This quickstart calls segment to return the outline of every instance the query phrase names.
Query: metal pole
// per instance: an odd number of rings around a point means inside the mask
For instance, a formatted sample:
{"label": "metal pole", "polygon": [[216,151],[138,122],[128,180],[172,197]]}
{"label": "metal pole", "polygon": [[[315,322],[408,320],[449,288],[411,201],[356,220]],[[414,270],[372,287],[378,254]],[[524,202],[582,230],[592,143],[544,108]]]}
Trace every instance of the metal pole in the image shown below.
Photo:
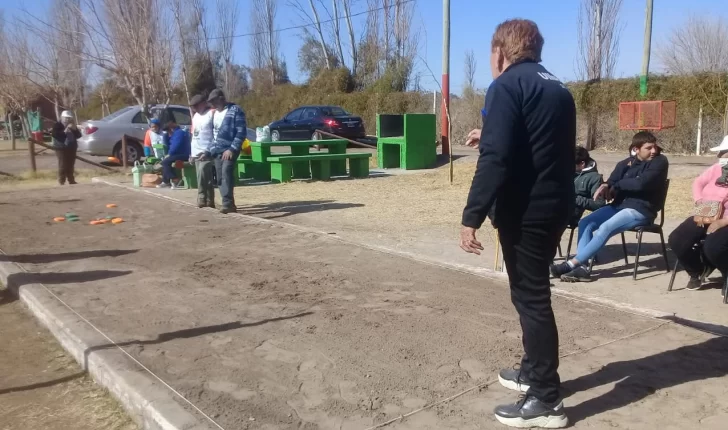
{"label": "metal pole", "polygon": [[442,155],[449,155],[451,149],[450,145],[449,126],[449,113],[450,99],[449,82],[450,60],[450,0],[443,0],[443,46],[442,69],[442,97],[441,120],[441,133]]}
{"label": "metal pole", "polygon": [[647,0],[646,7],[645,30],[644,39],[642,68],[640,78],[640,96],[644,98],[647,94],[648,86],[648,79],[650,58],[653,12],[653,0]]}
{"label": "metal pole", "polygon": [[434,90],[433,93],[433,114],[436,114],[437,104],[437,90]]}

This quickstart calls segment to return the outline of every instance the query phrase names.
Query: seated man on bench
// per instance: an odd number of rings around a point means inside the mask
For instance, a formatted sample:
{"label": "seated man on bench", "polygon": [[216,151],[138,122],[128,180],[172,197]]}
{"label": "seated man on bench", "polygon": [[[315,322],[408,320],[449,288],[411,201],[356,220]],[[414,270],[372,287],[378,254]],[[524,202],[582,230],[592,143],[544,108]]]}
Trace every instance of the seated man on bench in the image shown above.
{"label": "seated man on bench", "polygon": [[166,126],[169,138],[169,152],[162,161],[163,174],[162,181],[156,188],[167,188],[169,187],[176,188],[179,180],[176,176],[173,166],[177,161],[181,161],[185,162],[189,160],[190,154],[190,141],[188,133],[185,130],[181,129],[174,119],[170,119]]}
{"label": "seated man on bench", "polygon": [[663,193],[667,178],[669,164],[667,158],[660,154],[661,149],[658,145],[656,137],[651,133],[642,131],[634,135],[632,146],[637,149],[637,154],[618,163],[606,184],[601,185],[594,196],[595,200],[603,197],[611,203],[582,218],[579,224],[577,255],[572,259],[560,264],[551,266],[551,275],[567,282],[591,282],[591,274],[587,264],[607,242],[613,236],[639,226],[649,225],[653,222],[660,208]]}

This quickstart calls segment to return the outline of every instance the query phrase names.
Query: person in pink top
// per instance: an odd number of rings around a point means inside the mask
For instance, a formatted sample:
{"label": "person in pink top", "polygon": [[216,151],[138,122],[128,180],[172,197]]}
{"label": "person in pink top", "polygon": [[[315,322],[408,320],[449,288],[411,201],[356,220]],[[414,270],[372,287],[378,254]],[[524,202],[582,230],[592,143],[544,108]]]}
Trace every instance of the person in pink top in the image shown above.
{"label": "person in pink top", "polygon": [[[706,277],[715,269],[719,269],[725,280],[728,270],[728,136],[724,137],[721,145],[710,149],[718,154],[718,162],[710,167],[694,181],[692,189],[695,202],[704,201],[721,202],[724,207],[722,218],[707,225],[701,226],[696,223],[693,216],[689,217],[670,234],[668,241],[674,253],[685,270],[691,276],[685,289],[692,290],[699,290],[703,288],[701,284],[701,277]],[[702,252],[694,246],[704,239]]]}

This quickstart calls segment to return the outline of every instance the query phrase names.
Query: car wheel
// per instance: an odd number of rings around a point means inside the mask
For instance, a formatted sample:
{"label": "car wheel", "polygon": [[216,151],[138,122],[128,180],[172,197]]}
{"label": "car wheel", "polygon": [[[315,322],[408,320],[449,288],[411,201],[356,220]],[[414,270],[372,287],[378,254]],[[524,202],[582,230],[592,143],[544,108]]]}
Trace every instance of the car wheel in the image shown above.
{"label": "car wheel", "polygon": [[[140,161],[142,157],[143,153],[142,146],[135,142],[131,142],[127,144],[127,162],[128,166],[132,166],[136,161]],[[115,146],[113,153],[116,158],[123,162],[121,147],[121,142],[118,142]]]}
{"label": "car wheel", "polygon": [[280,140],[280,134],[278,130],[272,130],[271,133],[271,140],[275,142],[281,141]]}

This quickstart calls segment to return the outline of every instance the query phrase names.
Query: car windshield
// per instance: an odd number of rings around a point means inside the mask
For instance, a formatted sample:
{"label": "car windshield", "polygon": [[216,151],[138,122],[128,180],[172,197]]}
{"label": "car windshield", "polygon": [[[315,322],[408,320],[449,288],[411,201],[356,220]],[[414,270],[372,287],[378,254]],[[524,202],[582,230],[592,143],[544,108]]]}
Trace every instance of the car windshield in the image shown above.
{"label": "car windshield", "polygon": [[125,113],[130,111],[134,107],[126,107],[114,112],[107,116],[101,119],[101,121],[109,121],[114,119]]}
{"label": "car windshield", "polygon": [[322,109],[324,114],[330,116],[344,116],[351,115],[340,107],[332,106],[334,107],[325,107]]}

